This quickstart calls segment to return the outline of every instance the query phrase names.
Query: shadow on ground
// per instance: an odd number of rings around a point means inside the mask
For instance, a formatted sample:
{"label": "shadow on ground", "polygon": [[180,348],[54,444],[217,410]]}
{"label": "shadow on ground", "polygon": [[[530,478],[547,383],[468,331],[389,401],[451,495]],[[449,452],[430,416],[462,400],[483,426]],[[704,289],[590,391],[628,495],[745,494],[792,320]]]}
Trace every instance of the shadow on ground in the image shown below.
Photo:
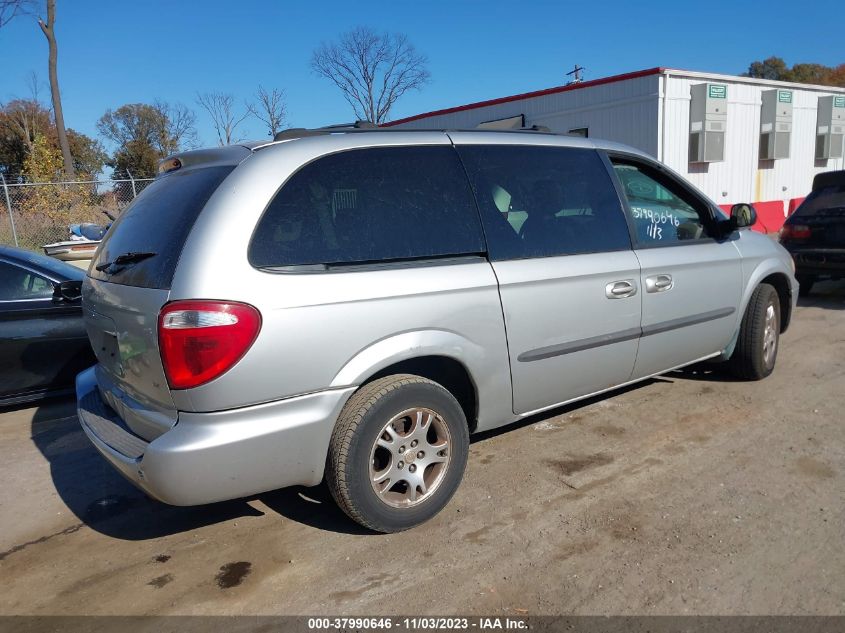
{"label": "shadow on ground", "polygon": [[[52,479],[56,490],[67,507],[84,523],[93,529],[110,537],[128,540],[145,540],[188,531],[201,527],[247,516],[262,516],[262,512],[254,508],[244,499],[192,507],[174,507],[152,500],[126,480],[98,454],[82,431],[77,420],[74,400],[47,401],[37,409],[32,421],[32,438],[35,445],[49,462]],[[340,533],[363,535],[373,533],[353,522],[336,505],[325,483],[315,487],[294,487],[265,493],[255,497],[275,513],[290,520],[317,529]],[[475,434],[471,439],[472,443],[482,442],[496,436],[581,409],[657,382],[672,382],[674,378],[715,381],[724,381],[732,379],[711,366],[703,365],[651,379],[568,405],[556,408],[500,428]]]}
{"label": "shadow on ground", "polygon": [[44,402],[36,411],[31,424],[32,441],[49,463],[52,480],[58,494],[67,507],[84,523],[95,530],[112,537],[128,540],[144,540],[182,532],[244,516],[261,516],[261,512],[253,508],[243,499],[197,507],[174,507],[152,500],[126,480],[98,454],[82,431],[76,416],[75,401],[63,399]]}
{"label": "shadow on ground", "polygon": [[258,499],[275,512],[289,520],[321,530],[352,535],[373,535],[377,534],[352,521],[336,504],[325,482],[315,487],[294,487],[277,490],[260,495]]}
{"label": "shadow on ground", "polygon": [[673,382],[665,377],[655,377],[630,385],[612,390],[595,396],[539,413],[498,428],[473,434],[470,439],[471,445],[491,438],[547,420],[560,416],[565,415],[586,407],[647,386],[659,382]]}
{"label": "shadow on ground", "polygon": [[838,281],[830,281],[818,282],[814,284],[811,292],[808,296],[799,298],[797,306],[804,307],[845,310],[845,281],[840,280]]}
{"label": "shadow on ground", "polygon": [[696,381],[703,382],[729,383],[734,382],[744,382],[743,379],[738,378],[729,372],[721,363],[715,362],[704,362],[668,372],[662,378]]}

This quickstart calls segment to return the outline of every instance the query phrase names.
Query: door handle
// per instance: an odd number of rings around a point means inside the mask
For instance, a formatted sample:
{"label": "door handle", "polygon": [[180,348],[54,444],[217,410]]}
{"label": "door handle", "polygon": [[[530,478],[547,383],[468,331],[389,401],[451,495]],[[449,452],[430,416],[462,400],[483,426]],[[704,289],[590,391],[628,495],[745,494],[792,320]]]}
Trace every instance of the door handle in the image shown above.
{"label": "door handle", "polygon": [[654,293],[668,291],[673,287],[674,283],[671,275],[665,274],[660,274],[652,276],[646,278],[646,289],[648,293]]}
{"label": "door handle", "polygon": [[637,287],[633,280],[622,280],[607,284],[606,289],[606,296],[610,299],[618,299],[630,297],[636,295]]}

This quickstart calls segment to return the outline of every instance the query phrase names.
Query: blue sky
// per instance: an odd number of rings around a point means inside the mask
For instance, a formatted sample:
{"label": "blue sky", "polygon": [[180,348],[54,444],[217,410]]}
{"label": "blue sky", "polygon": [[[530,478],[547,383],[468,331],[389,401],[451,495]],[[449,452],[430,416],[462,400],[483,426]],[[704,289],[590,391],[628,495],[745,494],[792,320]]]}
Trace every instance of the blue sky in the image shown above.
{"label": "blue sky", "polygon": [[[658,66],[736,74],[745,71],[750,61],[777,54],[790,63],[809,61],[831,65],[845,62],[840,22],[824,21],[841,13],[841,4],[826,0],[803,4],[778,0],[764,3],[715,1],[695,3],[673,1],[531,2],[304,2],[189,0],[95,2],[91,0],[58,0],[59,75],[67,126],[95,136],[97,119],[107,110],[128,103],[161,100],[184,103],[196,111],[201,145],[214,144],[215,136],[207,116],[194,104],[197,92],[224,91],[243,99],[253,95],[258,85],[286,90],[290,126],[311,127],[353,120],[351,110],[333,84],[310,73],[309,60],[314,47],[359,24],[407,34],[416,47],[428,56],[432,80],[421,93],[409,93],[393,107],[392,118],[566,83],[565,74],[576,62],[586,67],[585,80]],[[0,80],[0,101],[28,96],[28,74],[34,70],[40,76],[43,100],[48,101],[46,41],[32,18],[24,15],[0,30],[0,55],[4,62]],[[265,132],[257,121],[248,119],[242,128],[249,138],[262,138]]]}

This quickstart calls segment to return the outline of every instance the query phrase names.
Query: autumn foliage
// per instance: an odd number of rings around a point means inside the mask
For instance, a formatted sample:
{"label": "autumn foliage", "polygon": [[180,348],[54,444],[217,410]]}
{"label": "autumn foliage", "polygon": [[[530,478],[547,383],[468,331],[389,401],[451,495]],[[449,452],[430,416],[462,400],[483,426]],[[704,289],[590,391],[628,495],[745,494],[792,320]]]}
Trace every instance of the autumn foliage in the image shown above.
{"label": "autumn foliage", "polygon": [[752,62],[749,66],[746,76],[765,79],[809,84],[845,87],[845,63],[832,67],[816,63],[796,63],[790,68],[782,58],[772,56],[764,60]]}
{"label": "autumn foliage", "polygon": [[30,224],[34,222],[44,225],[51,225],[66,228],[68,224],[89,221],[102,221],[102,214],[98,214],[94,206],[96,194],[90,183],[55,183],[57,173],[61,173],[63,166],[62,152],[42,134],[37,134],[33,142],[31,151],[24,160],[23,171],[28,182],[35,183],[51,183],[23,188],[18,203],[21,216],[25,216]]}

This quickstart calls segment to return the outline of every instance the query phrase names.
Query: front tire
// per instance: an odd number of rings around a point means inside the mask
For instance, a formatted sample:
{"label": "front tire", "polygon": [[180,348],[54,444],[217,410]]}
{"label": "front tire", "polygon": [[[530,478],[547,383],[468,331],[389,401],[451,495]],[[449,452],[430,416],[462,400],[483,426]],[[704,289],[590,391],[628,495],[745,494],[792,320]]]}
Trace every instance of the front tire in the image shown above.
{"label": "front tire", "polygon": [[447,504],[460,484],[467,463],[469,444],[468,426],[462,409],[452,394],[435,382],[421,377],[405,374],[385,377],[364,386],[351,397],[341,412],[331,438],[328,456],[326,480],[333,497],[344,512],[359,524],[375,531],[388,533],[405,530],[431,519]]}
{"label": "front tire", "polygon": [[780,322],[780,303],[778,294],[774,287],[768,284],[762,283],[754,290],[742,320],[736,346],[728,364],[733,374],[744,380],[760,380],[771,374],[775,365],[779,344]]}

